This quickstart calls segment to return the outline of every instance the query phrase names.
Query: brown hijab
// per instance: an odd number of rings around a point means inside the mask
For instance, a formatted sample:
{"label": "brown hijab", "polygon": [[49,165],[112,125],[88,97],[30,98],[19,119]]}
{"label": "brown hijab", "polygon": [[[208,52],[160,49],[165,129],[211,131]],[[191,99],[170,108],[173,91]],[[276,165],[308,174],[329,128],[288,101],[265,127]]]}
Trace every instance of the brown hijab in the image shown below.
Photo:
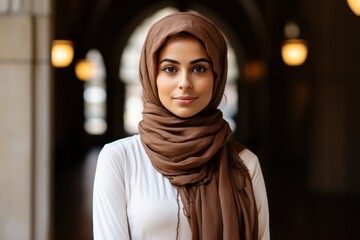
{"label": "brown hijab", "polygon": [[[178,188],[192,232],[193,239],[223,239],[227,240],[242,239],[257,239],[258,226],[256,205],[252,187],[252,182],[247,169],[238,156],[243,146],[232,141],[232,132],[228,124],[223,118],[222,113],[218,108],[223,95],[227,76],[227,45],[223,35],[217,27],[207,19],[197,14],[188,12],[177,12],[164,17],[151,27],[145,40],[140,59],[140,78],[143,88],[143,96],[144,104],[143,119],[139,124],[139,131],[143,145],[155,169],[169,178],[170,182]],[[214,86],[213,97],[208,106],[201,112],[190,118],[179,118],[163,107],[158,97],[156,82],[158,60],[157,56],[159,51],[168,38],[185,31],[202,41],[212,61],[214,74]]]}

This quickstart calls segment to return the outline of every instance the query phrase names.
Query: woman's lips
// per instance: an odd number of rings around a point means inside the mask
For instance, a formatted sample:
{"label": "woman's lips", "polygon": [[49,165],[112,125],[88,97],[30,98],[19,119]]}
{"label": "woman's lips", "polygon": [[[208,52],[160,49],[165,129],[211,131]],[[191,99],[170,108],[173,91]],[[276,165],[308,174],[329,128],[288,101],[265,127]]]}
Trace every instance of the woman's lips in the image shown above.
{"label": "woman's lips", "polygon": [[196,98],[194,97],[185,96],[182,96],[178,97],[173,98],[178,102],[184,104],[189,104],[193,102]]}

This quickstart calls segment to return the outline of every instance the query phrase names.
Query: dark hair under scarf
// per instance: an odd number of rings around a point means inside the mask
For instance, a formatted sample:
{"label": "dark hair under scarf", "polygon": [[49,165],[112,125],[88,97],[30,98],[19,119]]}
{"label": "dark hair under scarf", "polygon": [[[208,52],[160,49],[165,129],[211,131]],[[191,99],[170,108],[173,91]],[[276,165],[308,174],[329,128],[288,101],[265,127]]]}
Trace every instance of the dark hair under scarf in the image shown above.
{"label": "dark hair under scarf", "polygon": [[[245,166],[239,158],[238,154],[242,146],[232,141],[232,132],[228,124],[223,118],[222,113],[218,108],[223,95],[227,76],[227,46],[225,38],[219,29],[209,20],[197,14],[188,12],[176,12],[159,20],[150,28],[141,53],[140,64],[140,78],[143,88],[143,98],[144,104],[143,119],[139,124],[139,131],[142,143],[155,169],[168,178],[172,184],[178,188],[192,232],[193,239],[222,239],[226,240],[243,239],[257,239],[258,226],[256,205],[250,176]],[[213,96],[208,106],[201,112],[190,118],[180,118],[168,111],[160,102],[157,91],[156,80],[158,65],[157,55],[167,39],[184,31],[200,40],[204,45],[212,63],[214,75]]]}

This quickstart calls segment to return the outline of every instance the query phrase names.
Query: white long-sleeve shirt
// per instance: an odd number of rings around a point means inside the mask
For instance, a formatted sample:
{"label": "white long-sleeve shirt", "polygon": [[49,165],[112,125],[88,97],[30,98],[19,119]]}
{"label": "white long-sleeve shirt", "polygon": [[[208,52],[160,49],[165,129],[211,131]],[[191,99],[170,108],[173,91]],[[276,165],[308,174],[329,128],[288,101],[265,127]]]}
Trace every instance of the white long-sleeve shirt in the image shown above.
{"label": "white long-sleeve shirt", "polygon": [[[168,240],[175,239],[178,233],[178,239],[191,240],[191,230],[183,210],[183,205],[175,187],[170,183],[168,179],[154,169],[151,162],[142,145],[139,134],[130,137],[124,138],[105,145],[99,154],[95,176],[93,194],[93,228],[94,240],[121,240],[125,239],[140,240]],[[260,165],[257,156],[247,149],[239,153],[251,175],[258,212],[259,226],[259,239],[270,239],[269,226],[269,216],[266,189]],[[179,205],[180,207],[180,215],[179,227],[177,231]]]}

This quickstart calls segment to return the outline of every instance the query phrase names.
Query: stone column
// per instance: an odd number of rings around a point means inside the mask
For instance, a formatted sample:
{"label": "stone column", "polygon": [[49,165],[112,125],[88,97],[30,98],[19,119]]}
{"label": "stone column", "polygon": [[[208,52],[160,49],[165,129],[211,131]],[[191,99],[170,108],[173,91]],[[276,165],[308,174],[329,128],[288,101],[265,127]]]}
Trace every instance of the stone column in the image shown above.
{"label": "stone column", "polygon": [[0,207],[0,240],[50,239],[50,194],[51,152],[50,117],[51,81],[49,55],[51,19],[50,14],[50,0],[0,0]]}

